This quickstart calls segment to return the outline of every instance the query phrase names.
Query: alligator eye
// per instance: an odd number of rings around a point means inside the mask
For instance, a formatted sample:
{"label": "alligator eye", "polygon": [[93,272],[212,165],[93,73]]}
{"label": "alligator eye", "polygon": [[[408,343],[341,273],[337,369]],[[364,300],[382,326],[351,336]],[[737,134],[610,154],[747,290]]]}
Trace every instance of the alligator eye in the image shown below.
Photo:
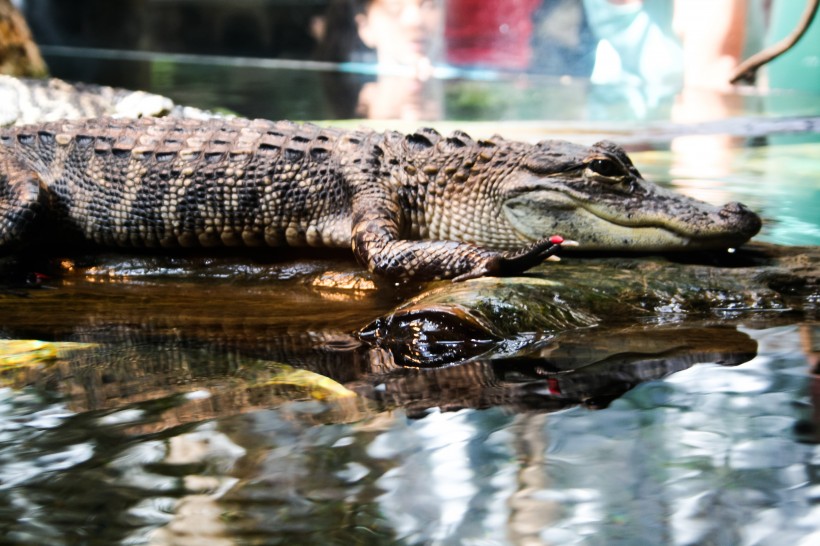
{"label": "alligator eye", "polygon": [[609,159],[594,159],[588,163],[588,168],[597,174],[604,177],[617,177],[625,175],[623,167],[618,163]]}

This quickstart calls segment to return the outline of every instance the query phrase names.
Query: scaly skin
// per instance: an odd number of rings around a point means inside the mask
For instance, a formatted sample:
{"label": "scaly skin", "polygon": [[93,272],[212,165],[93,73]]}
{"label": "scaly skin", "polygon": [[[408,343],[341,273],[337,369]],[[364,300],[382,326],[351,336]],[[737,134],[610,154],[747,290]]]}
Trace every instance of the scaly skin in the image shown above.
{"label": "scaly skin", "polygon": [[129,247],[300,246],[351,248],[359,261],[374,273],[391,277],[464,279],[484,275],[513,275],[530,268],[558,250],[560,240],[548,240],[554,232],[572,236],[589,248],[676,250],[736,246],[748,240],[760,227],[760,219],[736,202],[719,208],[671,193],[643,180],[620,148],[606,141],[588,148],[561,141],[547,141],[533,145],[496,138],[476,142],[460,131],[447,138],[427,128],[407,136],[392,132],[350,131],[260,120],[100,119],[79,122],[58,122],[10,129],[0,133],[0,249],[35,243],[38,227],[48,241],[72,235],[95,245]]}

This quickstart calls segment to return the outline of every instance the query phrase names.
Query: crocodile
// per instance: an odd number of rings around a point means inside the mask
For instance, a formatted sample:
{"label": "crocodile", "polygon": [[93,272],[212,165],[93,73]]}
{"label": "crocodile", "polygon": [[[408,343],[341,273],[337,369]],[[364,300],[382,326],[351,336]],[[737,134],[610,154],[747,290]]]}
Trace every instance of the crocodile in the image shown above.
{"label": "crocodile", "polygon": [[107,247],[179,248],[190,247],[340,247],[352,249],[357,260],[375,274],[395,278],[463,280],[486,275],[514,275],[530,269],[568,244],[558,234],[576,239],[582,249],[660,251],[730,248],[744,243],[760,230],[761,218],[738,202],[714,207],[644,180],[622,148],[606,140],[588,147],[554,139],[531,144],[494,137],[476,141],[459,130],[446,137],[427,127],[407,135],[392,131],[346,130],[292,122],[242,119],[98,118],[81,121],[60,121],[4,129],[0,134],[0,250],[9,252],[66,239]]}

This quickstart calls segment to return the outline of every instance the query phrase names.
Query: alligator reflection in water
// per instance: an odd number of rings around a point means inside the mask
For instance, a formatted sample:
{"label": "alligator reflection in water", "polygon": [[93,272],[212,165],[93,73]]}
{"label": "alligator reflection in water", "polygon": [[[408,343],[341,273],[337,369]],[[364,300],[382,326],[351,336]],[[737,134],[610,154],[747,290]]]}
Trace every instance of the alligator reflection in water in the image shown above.
{"label": "alligator reflection in water", "polygon": [[[355,392],[386,407],[403,406],[412,414],[434,407],[450,410],[465,407],[509,406],[521,410],[553,410],[580,403],[599,408],[641,382],[658,379],[703,361],[734,365],[754,357],[756,344],[747,336],[731,327],[707,325],[683,328],[673,326],[652,328],[653,347],[646,347],[644,329],[617,330],[593,329],[577,339],[557,338],[533,354],[524,353],[514,358],[480,359],[441,368],[415,369],[393,367],[385,350],[357,343],[354,337],[338,332],[310,332],[303,334],[265,331],[266,342],[257,344],[248,339],[225,339],[219,346],[181,339],[149,338],[138,331],[123,327],[106,331],[106,343],[94,349],[76,351],[52,365],[28,368],[15,374],[14,383],[41,386],[52,392],[68,395],[73,412],[116,408],[155,398],[193,391],[207,390],[212,395],[183,409],[195,420],[278,405],[290,398],[307,396],[304,389],[270,383],[276,367],[270,360],[291,363],[334,379]],[[640,351],[623,348],[631,344],[644,346]],[[589,355],[578,355],[579,342]],[[264,355],[269,361],[258,361],[253,355]],[[89,340],[88,331],[78,335]],[[392,366],[391,371],[374,372]]]}

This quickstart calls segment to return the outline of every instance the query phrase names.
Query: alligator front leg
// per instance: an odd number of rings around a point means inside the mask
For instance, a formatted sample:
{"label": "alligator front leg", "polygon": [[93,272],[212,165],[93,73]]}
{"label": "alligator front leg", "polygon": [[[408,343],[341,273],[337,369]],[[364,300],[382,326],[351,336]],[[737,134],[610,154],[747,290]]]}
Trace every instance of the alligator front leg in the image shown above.
{"label": "alligator front leg", "polygon": [[383,276],[424,280],[452,278],[456,282],[483,276],[510,276],[519,274],[533,267],[558,251],[561,245],[554,237],[542,240],[520,251],[512,252],[497,252],[466,243],[429,240],[420,241],[400,240],[384,236],[383,221],[364,220],[354,225],[353,242],[354,254],[360,262],[372,272]]}
{"label": "alligator front leg", "polygon": [[517,251],[499,252],[462,242],[442,240],[409,240],[401,238],[401,224],[403,216],[397,195],[385,184],[380,184],[373,178],[367,177],[367,173],[353,172],[352,177],[363,177],[353,182],[353,187],[364,188],[354,194],[352,205],[352,249],[358,261],[370,271],[382,276],[397,278],[412,278],[422,280],[453,278],[456,282],[483,276],[509,276],[519,274],[559,251],[563,238],[555,236],[541,240]]}
{"label": "alligator front leg", "polygon": [[37,214],[42,207],[43,197],[40,186],[40,177],[16,159],[0,156],[0,251],[9,247],[16,246],[25,242],[26,237],[36,223]]}

